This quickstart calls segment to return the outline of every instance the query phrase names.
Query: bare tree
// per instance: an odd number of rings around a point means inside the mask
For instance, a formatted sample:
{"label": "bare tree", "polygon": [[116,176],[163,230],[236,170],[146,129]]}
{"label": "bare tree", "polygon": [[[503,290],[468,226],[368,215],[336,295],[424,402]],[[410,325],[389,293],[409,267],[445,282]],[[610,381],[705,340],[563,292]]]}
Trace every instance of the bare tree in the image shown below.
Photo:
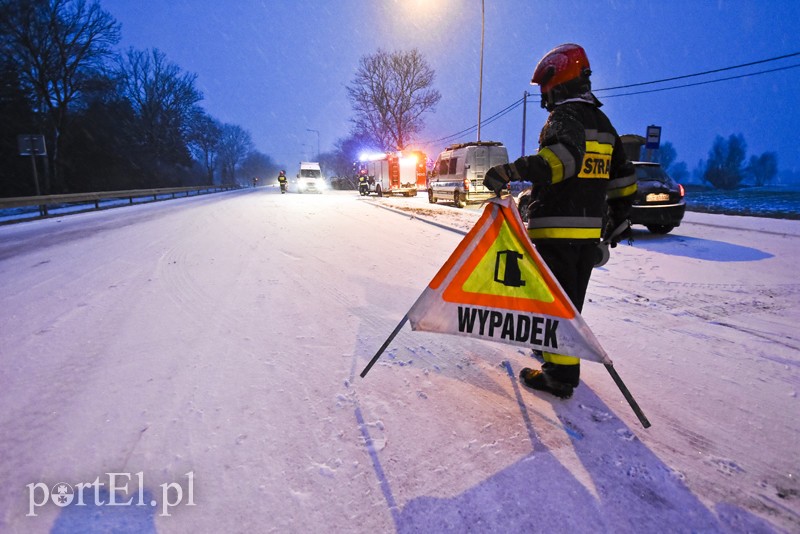
{"label": "bare tree", "polygon": [[221,171],[223,184],[236,184],[235,174],[236,168],[253,149],[253,144],[250,133],[237,125],[229,124],[223,124],[221,131],[221,136],[219,148],[219,160]]}
{"label": "bare tree", "polygon": [[778,171],[777,154],[774,152],[765,152],[759,156],[751,156],[746,171],[752,176],[756,186],[764,186],[776,176]]}
{"label": "bare tree", "polygon": [[267,183],[277,183],[277,176],[280,169],[277,163],[268,155],[255,150],[250,151],[241,163],[240,168],[245,177],[258,178],[263,185]]}
{"label": "bare tree", "polygon": [[689,179],[690,175],[687,164],[685,162],[681,161],[671,165],[668,170],[668,174],[676,181],[679,183],[685,182]]}
{"label": "bare tree", "polygon": [[202,164],[206,172],[206,178],[209,185],[213,184],[214,178],[214,172],[217,166],[218,156],[222,133],[222,127],[220,123],[205,113],[201,108],[197,107],[192,115],[190,123],[190,131],[188,137],[189,147],[195,159]]}
{"label": "bare tree", "polygon": [[356,172],[354,165],[365,152],[373,153],[384,149],[376,146],[369,136],[353,132],[348,137],[337,139],[334,144],[334,148],[331,152],[321,155],[320,162],[324,169],[331,175],[339,177],[352,177]]}
{"label": "bare tree", "polygon": [[[667,170],[675,161],[677,157],[677,152],[672,143],[670,142],[662,142],[655,154],[655,161],[659,163],[663,169]],[[642,148],[643,152],[645,150],[643,146]]]}
{"label": "bare tree", "polygon": [[436,74],[416,48],[410,51],[389,53],[381,50],[374,54],[361,57],[354,79],[346,89],[356,115],[353,120],[356,131],[364,132],[385,150],[403,149],[406,145],[423,126],[422,114],[434,110],[442,96],[432,86]]}
{"label": "bare tree", "polygon": [[[0,5],[0,32],[3,36],[3,50],[19,67],[20,81],[37,110],[44,116],[54,182],[58,182],[60,136],[66,127],[69,108],[93,78],[93,73],[102,69],[105,60],[113,55],[113,48],[120,40],[120,25],[110,14],[102,9],[98,1],[72,0],[1,0]],[[45,192],[51,188],[46,178]]]}
{"label": "bare tree", "polygon": [[181,68],[167,60],[165,54],[157,49],[142,52],[130,48],[125,57],[120,60],[120,92],[131,104],[136,115],[136,122],[131,126],[142,141],[143,149],[153,157],[156,162],[179,163],[188,156],[187,142],[192,118],[196,110],[195,104],[202,99],[202,95],[195,87],[196,74],[181,72]]}
{"label": "bare tree", "polygon": [[746,143],[742,134],[733,134],[726,140],[720,136],[716,136],[705,167],[704,178],[716,188],[726,190],[737,189],[744,176],[744,171],[742,167],[746,154]]}

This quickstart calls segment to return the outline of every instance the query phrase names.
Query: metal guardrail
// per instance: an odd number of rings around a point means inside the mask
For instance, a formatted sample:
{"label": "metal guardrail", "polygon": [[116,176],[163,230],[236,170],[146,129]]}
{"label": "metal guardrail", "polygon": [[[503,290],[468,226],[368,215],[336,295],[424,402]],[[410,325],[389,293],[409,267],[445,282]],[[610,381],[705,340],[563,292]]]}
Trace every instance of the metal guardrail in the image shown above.
{"label": "metal guardrail", "polygon": [[128,199],[130,205],[138,198],[151,197],[156,201],[159,196],[170,195],[174,198],[181,194],[188,196],[192,193],[227,191],[236,187],[230,186],[214,185],[216,186],[199,186],[115,191],[81,193],[0,198],[0,209],[4,209],[31,206],[39,206],[40,215],[47,216],[48,206],[64,204],[73,204],[94,203],[95,209],[99,209],[101,201],[110,200]]}

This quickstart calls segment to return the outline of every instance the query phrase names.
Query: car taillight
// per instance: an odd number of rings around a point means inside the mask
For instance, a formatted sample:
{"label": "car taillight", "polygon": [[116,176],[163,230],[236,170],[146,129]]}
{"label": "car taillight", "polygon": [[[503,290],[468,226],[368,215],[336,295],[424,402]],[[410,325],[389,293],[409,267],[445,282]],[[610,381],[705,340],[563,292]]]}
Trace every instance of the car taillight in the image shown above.
{"label": "car taillight", "polygon": [[465,178],[463,182],[464,188],[468,190],[470,187],[470,180],[466,178]]}
{"label": "car taillight", "polygon": [[678,184],[680,196],[681,198],[685,196],[685,191],[684,187],[680,184]]}

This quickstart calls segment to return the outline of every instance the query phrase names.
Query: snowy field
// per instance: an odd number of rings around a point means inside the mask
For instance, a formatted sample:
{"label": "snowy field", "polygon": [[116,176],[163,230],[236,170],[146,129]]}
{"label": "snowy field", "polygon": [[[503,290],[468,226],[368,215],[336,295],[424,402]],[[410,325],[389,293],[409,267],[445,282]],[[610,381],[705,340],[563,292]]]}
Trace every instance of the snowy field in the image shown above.
{"label": "snowy field", "polygon": [[644,430],[602,364],[583,362],[581,385],[567,402],[519,386],[518,369],[534,362],[525,350],[454,336],[402,331],[365,379],[357,376],[480,215],[477,207],[460,211],[419,198],[362,198],[351,192],[288,196],[267,187],[0,226],[0,405],[0,532],[702,532],[800,532],[800,333],[800,221],[687,213],[683,226],[662,237],[636,226],[634,246],[616,247],[608,264],[594,273],[583,315],[653,426]]}

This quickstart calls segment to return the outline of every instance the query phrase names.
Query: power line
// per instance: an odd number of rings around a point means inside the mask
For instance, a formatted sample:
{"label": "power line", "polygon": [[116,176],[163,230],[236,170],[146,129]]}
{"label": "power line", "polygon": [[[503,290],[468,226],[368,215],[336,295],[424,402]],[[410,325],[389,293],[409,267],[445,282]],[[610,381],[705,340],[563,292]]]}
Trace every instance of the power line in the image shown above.
{"label": "power line", "polygon": [[[594,92],[608,91],[618,89],[628,88],[678,80],[731,70],[779,60],[800,55],[800,52],[793,53],[743,64],[727,67],[691,74],[651,81],[613,87],[598,89],[594,90]],[[734,78],[725,78],[728,79],[736,79]]]}
{"label": "power line", "polygon": [[[524,98],[521,98],[501,110],[481,121],[482,126],[490,123],[511,111],[520,105]],[[477,124],[450,135],[421,144],[430,144],[450,140],[475,131],[477,130]]]}
{"label": "power line", "polygon": [[[482,121],[481,120],[481,125],[488,124],[517,107],[521,104],[523,99],[521,98]],[[473,132],[477,130],[477,124],[451,135],[430,142],[432,143],[448,140]]]}
{"label": "power line", "polygon": [[[743,78],[758,75],[785,70],[787,70],[800,67],[800,63],[788,66],[756,72],[706,81],[680,85],[670,87],[662,88],[610,95],[606,95],[602,98],[612,98],[622,96],[627,96],[650,93],[665,91],[689,87],[702,85]],[[625,87],[634,87],[632,85]]]}
{"label": "power line", "polygon": [[[800,56],[800,52],[792,53],[732,66],[695,73],[645,82],[605,88],[593,89],[593,92],[598,92],[644,86],[700,76],[722,72],[780,60],[792,57]],[[603,98],[613,98],[623,96],[630,96],[678,89],[726,81],[797,68],[800,64],[787,66],[712,80],[662,88],[603,96]],[[481,126],[488,124],[502,117],[520,105],[524,101],[524,96],[481,122]],[[477,130],[477,124],[453,134],[421,144],[430,144],[452,140]]]}

